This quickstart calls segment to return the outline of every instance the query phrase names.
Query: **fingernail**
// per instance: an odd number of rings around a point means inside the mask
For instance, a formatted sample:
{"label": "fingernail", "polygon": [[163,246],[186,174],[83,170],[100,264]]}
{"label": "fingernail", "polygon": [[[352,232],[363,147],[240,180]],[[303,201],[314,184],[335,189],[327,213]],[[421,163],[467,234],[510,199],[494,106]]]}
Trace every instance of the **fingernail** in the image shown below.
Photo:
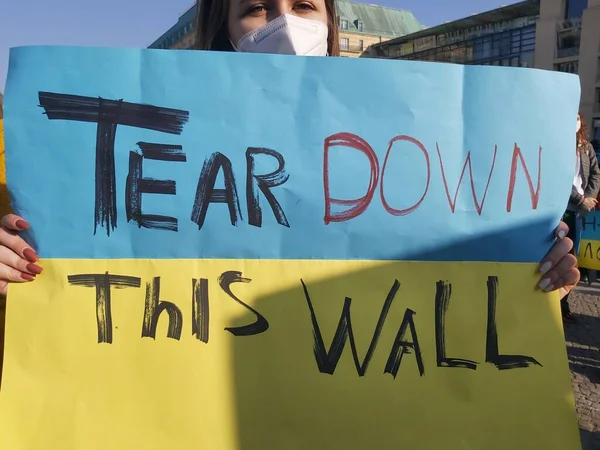
{"label": "fingernail", "polygon": [[22,230],[26,229],[30,227],[30,224],[27,222],[21,219],[20,219],[16,221],[15,224],[18,228]]}
{"label": "fingernail", "polygon": [[544,278],[538,285],[540,289],[545,290],[550,286],[551,282],[552,281],[548,278]]}
{"label": "fingernail", "polygon": [[21,273],[21,276],[24,280],[29,281],[34,281],[35,279],[35,275],[33,275],[25,273]]}
{"label": "fingernail", "polygon": [[566,236],[566,232],[564,230],[560,230],[562,231],[559,231],[558,236],[560,239],[564,239]]}
{"label": "fingernail", "polygon": [[554,286],[553,284],[545,288],[545,292],[552,292],[554,290]]}
{"label": "fingernail", "polygon": [[38,255],[32,250],[32,249],[28,248],[23,251],[23,256],[24,254],[25,258],[31,262],[37,262],[39,259]]}
{"label": "fingernail", "polygon": [[36,264],[31,263],[26,266],[27,271],[34,274],[41,274],[43,270],[44,269],[40,266]]}
{"label": "fingernail", "polygon": [[544,274],[548,272],[552,267],[552,263],[549,261],[547,262],[546,262],[541,266],[539,270],[541,274]]}

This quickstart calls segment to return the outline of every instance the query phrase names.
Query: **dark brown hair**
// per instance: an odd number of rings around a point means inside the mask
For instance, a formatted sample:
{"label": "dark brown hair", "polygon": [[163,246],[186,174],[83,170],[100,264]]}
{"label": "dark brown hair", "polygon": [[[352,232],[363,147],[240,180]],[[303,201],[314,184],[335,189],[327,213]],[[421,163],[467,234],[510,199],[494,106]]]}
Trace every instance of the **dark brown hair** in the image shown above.
{"label": "dark brown hair", "polygon": [[0,93],[0,119],[4,118],[3,117],[3,95],[4,94]]}
{"label": "dark brown hair", "polygon": [[588,129],[587,125],[584,120],[582,115],[579,112],[578,116],[580,120],[581,124],[579,131],[577,133],[577,147],[579,150],[579,145],[585,145],[589,144],[588,136]]}
{"label": "dark brown hair", "polygon": [[[197,0],[196,5],[197,10],[196,19],[196,34],[195,38],[194,49],[201,50],[230,51],[234,50],[229,38],[228,28],[227,28],[229,4],[230,0]],[[339,35],[337,23],[337,17],[335,5],[335,0],[324,0],[328,19],[328,54],[331,56],[339,56],[340,51],[339,46]]]}

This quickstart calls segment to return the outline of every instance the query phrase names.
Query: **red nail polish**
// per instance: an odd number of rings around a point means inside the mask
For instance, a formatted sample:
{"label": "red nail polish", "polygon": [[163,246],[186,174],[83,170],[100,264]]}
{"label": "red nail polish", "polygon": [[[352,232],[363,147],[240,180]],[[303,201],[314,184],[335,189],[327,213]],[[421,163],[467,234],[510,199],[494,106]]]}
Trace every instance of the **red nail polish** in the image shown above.
{"label": "red nail polish", "polygon": [[38,255],[32,250],[33,249],[28,248],[23,251],[23,254],[28,261],[33,262],[37,262],[39,259]]}
{"label": "red nail polish", "polygon": [[21,219],[20,219],[16,221],[15,224],[20,230],[24,230],[30,227],[30,224],[27,222]]}
{"label": "red nail polish", "polygon": [[25,273],[21,273],[21,276],[24,280],[29,281],[33,281],[35,280],[35,276],[30,274]]}
{"label": "red nail polish", "polygon": [[42,267],[36,264],[31,263],[26,266],[27,271],[36,275],[42,273],[43,269]]}

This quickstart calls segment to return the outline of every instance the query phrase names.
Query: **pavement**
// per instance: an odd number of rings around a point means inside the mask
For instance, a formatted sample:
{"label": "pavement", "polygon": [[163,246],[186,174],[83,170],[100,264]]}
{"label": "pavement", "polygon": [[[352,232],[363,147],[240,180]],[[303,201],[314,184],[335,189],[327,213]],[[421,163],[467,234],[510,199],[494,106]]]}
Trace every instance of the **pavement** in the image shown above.
{"label": "pavement", "polygon": [[565,335],[567,343],[567,349],[579,422],[582,445],[583,450],[600,450],[600,282],[597,281],[590,286],[578,286],[569,298],[569,304],[577,322],[565,325]]}

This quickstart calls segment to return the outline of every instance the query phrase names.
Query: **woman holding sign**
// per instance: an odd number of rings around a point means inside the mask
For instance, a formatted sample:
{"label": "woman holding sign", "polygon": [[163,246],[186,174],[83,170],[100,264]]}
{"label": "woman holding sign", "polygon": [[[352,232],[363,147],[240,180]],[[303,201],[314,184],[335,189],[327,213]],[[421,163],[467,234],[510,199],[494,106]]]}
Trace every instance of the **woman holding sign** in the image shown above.
{"label": "woman holding sign", "polygon": [[[594,210],[598,202],[597,199],[600,189],[600,169],[596,155],[594,150],[587,138],[587,128],[580,114],[578,114],[577,121],[576,144],[575,157],[576,155],[575,175],[568,206],[563,219],[569,228],[569,236],[575,243],[575,250],[578,246],[578,237],[576,234],[576,223],[577,219],[586,215],[592,210]],[[567,294],[561,301],[561,308],[564,321],[574,321],[573,317],[570,311]],[[582,269],[583,274],[587,277],[587,269]],[[577,253],[573,250],[573,254]]]}
{"label": "woman holding sign", "polygon": [[[199,3],[197,20],[198,30],[195,48],[202,50],[251,52],[311,56],[339,56],[339,44],[335,0],[204,0]],[[42,270],[36,263],[38,259],[35,251],[17,234],[30,226],[23,218],[13,215],[3,216],[0,232],[0,293],[6,293],[8,283],[30,281]],[[556,230],[557,242],[539,267],[542,277],[539,287],[546,291],[559,290],[562,298],[575,286],[579,279],[579,272],[576,268],[576,257],[570,253],[573,246],[572,240],[566,237],[569,228],[562,222]]]}

